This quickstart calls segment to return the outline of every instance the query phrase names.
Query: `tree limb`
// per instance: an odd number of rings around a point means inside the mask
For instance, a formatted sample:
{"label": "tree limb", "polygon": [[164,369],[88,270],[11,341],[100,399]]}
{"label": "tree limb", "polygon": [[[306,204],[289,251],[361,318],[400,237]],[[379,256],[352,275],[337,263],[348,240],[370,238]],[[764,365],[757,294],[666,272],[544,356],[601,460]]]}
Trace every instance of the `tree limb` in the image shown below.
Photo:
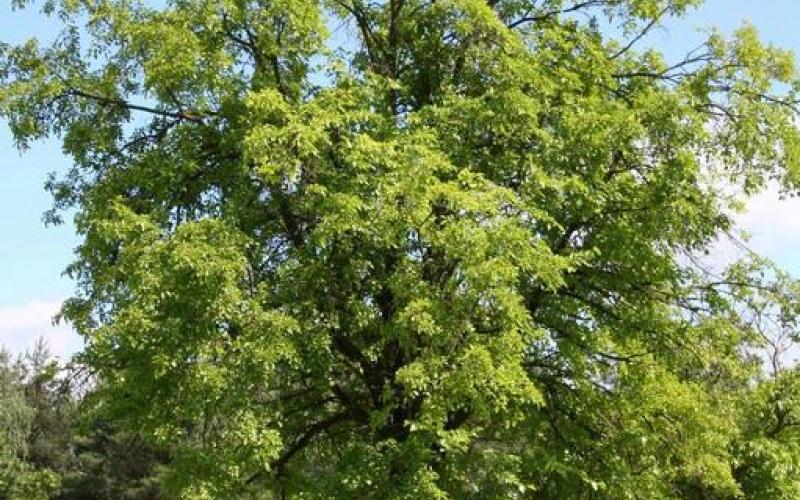
{"label": "tree limb", "polygon": [[[310,426],[302,435],[298,437],[294,443],[285,450],[283,454],[270,465],[270,469],[274,470],[277,475],[281,475],[292,458],[299,452],[305,448],[320,434],[338,424],[346,421],[350,419],[350,412],[343,411],[332,415]],[[257,480],[263,475],[263,471],[259,471],[250,477],[245,481],[245,485],[251,484]]]}
{"label": "tree limb", "polygon": [[668,10],[668,7],[661,10],[658,15],[653,18],[641,31],[619,50],[609,57],[610,60],[614,60],[623,55],[627,52],[640,40],[654,27]]}
{"label": "tree limb", "polygon": [[564,9],[549,11],[538,15],[530,16],[525,16],[507,25],[508,29],[513,29],[527,23],[544,21],[560,15],[571,13],[589,7],[602,5],[606,3],[604,0],[587,0],[573,5]]}
{"label": "tree limb", "polygon": [[204,123],[203,117],[190,111],[168,111],[142,105],[131,103],[123,99],[100,96],[77,89],[71,89],[64,93],[69,96],[75,96],[98,102],[102,104],[115,106],[135,111],[140,111],[159,116],[172,118],[197,123]]}

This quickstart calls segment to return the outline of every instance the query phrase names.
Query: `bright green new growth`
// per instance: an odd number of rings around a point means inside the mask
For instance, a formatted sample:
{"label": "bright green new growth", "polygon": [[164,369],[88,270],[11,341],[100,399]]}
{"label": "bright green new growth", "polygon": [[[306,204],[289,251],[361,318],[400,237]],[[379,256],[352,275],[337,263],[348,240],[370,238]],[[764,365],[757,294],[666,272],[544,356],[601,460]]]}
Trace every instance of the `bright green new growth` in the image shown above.
{"label": "bright green new growth", "polygon": [[[32,140],[58,134],[75,163],[68,176],[50,181],[58,209],[75,208],[83,242],[69,271],[81,287],[63,313],[88,340],[82,360],[97,373],[106,414],[173,450],[168,488],[187,498],[277,495],[329,498],[795,498],[800,494],[800,378],[780,364],[781,342],[793,336],[798,287],[755,256],[719,274],[703,269],[698,258],[731,229],[731,201],[710,178],[754,193],[773,178],[792,192],[800,180],[800,134],[795,126],[798,79],[791,54],[762,44],[747,25],[728,40],[713,32],[706,43],[677,63],[637,47],[642,35],[666,16],[680,16],[700,2],[693,0],[387,0],[171,0],[156,8],[131,0],[49,0],[44,9],[66,22],[64,34],[49,48],[33,43],[2,48],[0,108],[23,149]],[[777,355],[768,377],[757,353],[765,346]]]}

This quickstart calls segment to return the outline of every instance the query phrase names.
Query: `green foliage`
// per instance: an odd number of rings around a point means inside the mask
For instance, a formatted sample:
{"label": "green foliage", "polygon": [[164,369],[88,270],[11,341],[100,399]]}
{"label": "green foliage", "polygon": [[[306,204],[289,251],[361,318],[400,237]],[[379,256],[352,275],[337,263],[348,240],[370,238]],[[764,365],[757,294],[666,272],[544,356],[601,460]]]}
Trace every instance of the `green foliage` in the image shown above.
{"label": "green foliage", "polygon": [[736,461],[736,476],[748,498],[788,499],[800,496],[800,372],[797,368],[781,373],[772,380],[762,382],[758,387],[746,393],[746,398],[740,403],[743,407],[740,426],[743,430],[743,436],[738,439],[735,447]]}
{"label": "green foliage", "polygon": [[[507,0],[384,1],[338,0],[169,0],[158,8],[127,0],[51,0],[43,7],[67,26],[54,45],[2,46],[0,108],[21,148],[42,137],[58,135],[75,165],[65,177],[51,179],[56,223],[62,209],[74,209],[82,243],[70,271],[80,288],[62,312],[88,341],[81,359],[98,375],[98,414],[173,456],[162,477],[170,497],[217,498],[281,495],[320,498],[794,498],[798,492],[797,375],[780,364],[784,344],[793,340],[799,286],[760,258],[748,258],[720,274],[704,268],[700,257],[732,229],[731,210],[737,206],[717,183],[753,194],[775,179],[790,193],[800,181],[796,70],[790,53],[763,44],[748,25],[728,39],[717,33],[682,61],[666,61],[656,50],[639,50],[637,41],[663,17],[687,14],[696,0],[601,0],[586,2]],[[768,377],[760,365],[763,352],[772,354]]]}
{"label": "green foliage", "polygon": [[11,362],[8,352],[0,350],[0,497],[12,500],[37,500],[50,498],[50,494],[57,490],[60,478],[51,470],[34,468],[28,461],[30,449],[28,438],[34,424],[34,412],[22,391],[24,376],[21,365]]}
{"label": "green foliage", "polygon": [[90,386],[83,382],[78,384],[86,367],[63,367],[51,357],[44,342],[40,341],[33,350],[19,357],[12,363],[7,353],[0,351],[0,431],[0,497],[11,499],[59,499],[104,500],[110,498],[141,500],[163,498],[159,465],[169,458],[167,451],[146,444],[134,433],[124,432],[98,417],[96,388],[86,394]]}
{"label": "green foliage", "polygon": [[167,460],[168,454],[143,442],[136,434],[120,431],[107,422],[96,419],[89,425],[85,425],[70,434],[70,446],[66,449],[73,454],[69,466],[59,471],[62,477],[61,488],[54,498],[61,500],[95,499],[101,500],[110,498],[132,500],[151,500],[162,498],[162,480],[160,464]]}

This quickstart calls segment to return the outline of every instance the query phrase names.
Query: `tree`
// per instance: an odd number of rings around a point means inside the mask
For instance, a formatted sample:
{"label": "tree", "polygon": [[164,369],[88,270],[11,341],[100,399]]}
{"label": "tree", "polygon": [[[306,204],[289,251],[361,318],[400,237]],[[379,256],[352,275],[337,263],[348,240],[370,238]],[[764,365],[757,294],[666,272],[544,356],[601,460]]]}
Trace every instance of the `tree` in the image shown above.
{"label": "tree", "polygon": [[80,416],[84,423],[72,432],[69,450],[73,452],[73,460],[69,467],[59,471],[62,475],[62,486],[55,498],[59,500],[103,500],[111,498],[125,500],[150,500],[164,497],[160,486],[159,467],[168,457],[165,450],[157,449],[145,442],[134,433],[120,431],[113,424],[95,416],[95,412],[86,410],[91,397],[82,401],[84,409]]}
{"label": "tree", "polygon": [[[681,61],[666,61],[657,51],[638,47],[662,18],[686,14],[700,0],[439,0],[326,0],[169,0],[160,8],[130,0],[49,0],[43,10],[64,20],[64,34],[48,48],[33,42],[2,48],[0,108],[21,148],[42,137],[58,135],[75,164],[67,175],[48,182],[56,201],[50,220],[73,208],[82,242],[69,272],[80,287],[62,313],[87,340],[81,359],[96,372],[106,417],[174,451],[167,479],[172,492],[190,498],[227,498],[238,495],[417,498],[675,498],[790,497],[797,485],[789,472],[797,464],[797,378],[791,369],[764,378],[756,352],[765,345],[752,296],[769,291],[767,312],[789,317],[798,307],[795,283],[754,257],[718,274],[702,264],[719,237],[732,232],[732,202],[714,179],[752,195],[772,179],[793,193],[800,174],[796,70],[790,53],[762,44],[748,25],[728,39],[716,32]],[[758,395],[754,417],[745,401]]]}
{"label": "tree", "polygon": [[84,367],[68,365],[62,366],[51,355],[44,340],[40,339],[33,349],[21,355],[13,363],[8,352],[0,351],[0,435],[0,497],[4,499],[99,499],[147,499],[162,498],[159,483],[159,465],[168,458],[166,450],[156,449],[129,432],[121,432],[111,423],[104,421],[96,410],[97,400],[93,395],[94,389],[89,381],[83,380]]}
{"label": "tree", "polygon": [[4,350],[0,350],[0,497],[12,500],[26,499],[31,500],[47,499],[59,486],[58,476],[50,469],[37,469],[28,462],[29,449],[28,442],[33,420],[34,412],[26,400],[23,390],[24,375],[19,363],[12,363],[10,354]]}

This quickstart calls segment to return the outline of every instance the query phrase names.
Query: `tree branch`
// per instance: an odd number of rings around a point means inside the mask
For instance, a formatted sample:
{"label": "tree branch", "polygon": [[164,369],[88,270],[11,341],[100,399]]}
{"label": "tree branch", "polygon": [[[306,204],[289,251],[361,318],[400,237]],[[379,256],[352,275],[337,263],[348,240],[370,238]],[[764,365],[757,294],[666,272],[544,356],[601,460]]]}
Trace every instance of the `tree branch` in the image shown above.
{"label": "tree branch", "polygon": [[168,111],[146,106],[131,103],[123,99],[100,96],[77,89],[71,89],[64,93],[69,96],[75,96],[98,102],[102,104],[115,106],[135,111],[140,111],[159,116],[165,117],[197,123],[204,123],[203,117],[190,111]]}
{"label": "tree branch", "polygon": [[544,21],[560,15],[571,13],[589,7],[602,5],[606,3],[605,0],[588,0],[573,5],[564,9],[550,11],[534,16],[525,16],[507,25],[508,29],[513,29],[527,23]]}
{"label": "tree branch", "polygon": [[[308,446],[317,436],[338,424],[346,421],[350,419],[350,413],[346,411],[334,414],[310,426],[290,447],[285,450],[283,454],[270,465],[270,468],[276,472],[276,475],[281,475],[292,458],[299,452]],[[263,471],[259,471],[250,477],[245,481],[245,485],[251,484],[263,476]]]}
{"label": "tree branch", "polygon": [[378,56],[378,51],[385,57],[385,52],[376,39],[363,9],[354,4],[351,5],[342,0],[334,0],[335,3],[352,15],[355,20],[365,44],[368,57],[374,69],[379,70],[381,66],[381,61]]}
{"label": "tree branch", "polygon": [[624,46],[614,54],[610,56],[609,60],[613,60],[623,55],[628,51],[652,29],[659,21],[668,10],[668,6],[659,12],[643,29]]}

